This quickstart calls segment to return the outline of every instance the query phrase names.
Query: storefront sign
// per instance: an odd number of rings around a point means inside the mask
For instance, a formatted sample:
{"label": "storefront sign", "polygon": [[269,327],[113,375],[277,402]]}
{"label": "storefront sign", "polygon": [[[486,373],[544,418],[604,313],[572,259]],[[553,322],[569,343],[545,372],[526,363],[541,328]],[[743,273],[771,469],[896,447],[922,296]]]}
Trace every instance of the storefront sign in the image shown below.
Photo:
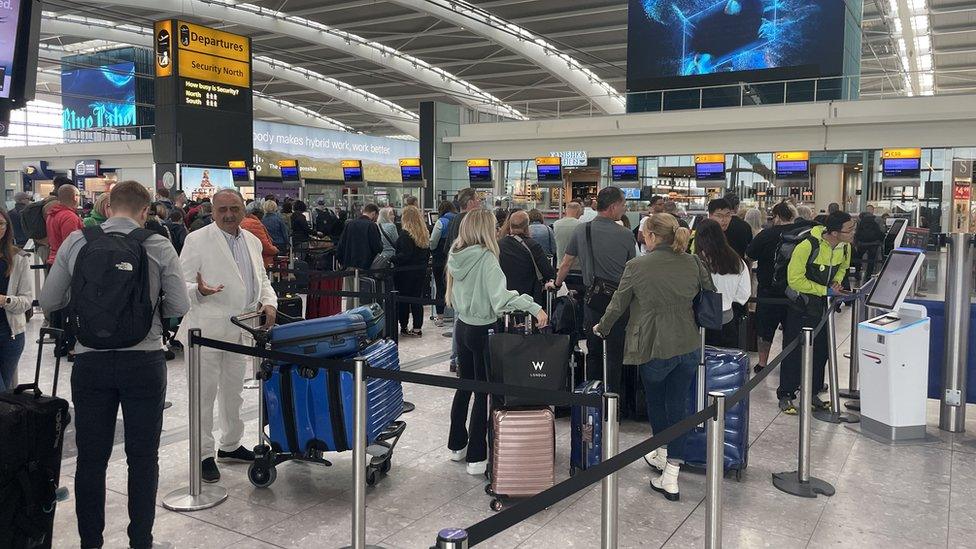
{"label": "storefront sign", "polygon": [[568,151],[550,152],[549,157],[559,157],[561,160],[561,165],[564,167],[586,167],[588,164],[588,156],[587,151],[578,150],[576,151]]}

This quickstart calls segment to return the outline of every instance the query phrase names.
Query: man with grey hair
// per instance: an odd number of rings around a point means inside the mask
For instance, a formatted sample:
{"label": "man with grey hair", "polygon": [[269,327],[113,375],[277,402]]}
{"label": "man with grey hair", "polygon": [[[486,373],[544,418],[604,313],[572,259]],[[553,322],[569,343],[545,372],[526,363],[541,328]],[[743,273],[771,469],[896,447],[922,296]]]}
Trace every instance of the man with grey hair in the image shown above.
{"label": "man with grey hair", "polygon": [[[223,189],[213,195],[213,223],[187,235],[180,257],[183,277],[190,297],[190,309],[180,327],[178,338],[184,340],[189,329],[200,328],[203,336],[236,344],[245,344],[244,333],[230,322],[231,317],[255,311],[263,313],[263,328],[274,326],[277,310],[277,298],[264,268],[261,240],[240,227],[246,213],[244,199],[237,190]],[[219,409],[221,437],[216,457],[223,461],[253,461],[255,455],[241,444],[245,425],[240,415],[243,402],[243,386],[245,374],[245,362],[240,355],[205,347],[201,352],[201,385],[202,477],[205,482],[215,483],[221,478],[214,459],[215,441],[213,431],[215,401]]]}
{"label": "man with grey hair", "polygon": [[[582,204],[575,202],[570,202],[566,207],[565,213],[564,217],[553,223],[552,228],[555,236],[556,244],[556,265],[561,264],[567,248],[572,238],[577,226],[581,223],[580,218],[583,212]],[[582,286],[582,275],[578,260],[573,262],[570,268],[570,274],[567,278],[567,284],[570,290],[579,290]]]}
{"label": "man with grey hair", "polygon": [[19,192],[14,195],[14,208],[8,212],[11,221],[15,245],[22,248],[26,245],[28,238],[22,225],[21,211],[31,202],[31,194],[24,192]]}

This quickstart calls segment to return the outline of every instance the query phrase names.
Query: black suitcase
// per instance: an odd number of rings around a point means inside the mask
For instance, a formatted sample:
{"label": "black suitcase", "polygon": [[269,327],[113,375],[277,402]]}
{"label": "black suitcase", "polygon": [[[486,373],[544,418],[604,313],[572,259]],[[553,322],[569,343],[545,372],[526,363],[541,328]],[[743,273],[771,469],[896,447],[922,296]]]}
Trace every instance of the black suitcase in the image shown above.
{"label": "black suitcase", "polygon": [[[43,395],[38,386],[42,353],[39,349],[34,383],[19,385],[11,392],[0,393],[0,487],[0,547],[15,549],[47,549],[51,547],[54,517],[57,502],[64,433],[70,421],[68,401],[56,397],[60,360],[56,357],[52,395]],[[40,332],[41,340],[50,333],[59,343],[62,339],[62,331],[44,327]]]}
{"label": "black suitcase", "polygon": [[301,297],[290,294],[286,294],[283,296],[278,298],[278,311],[283,314],[294,319],[304,319],[303,303]]}

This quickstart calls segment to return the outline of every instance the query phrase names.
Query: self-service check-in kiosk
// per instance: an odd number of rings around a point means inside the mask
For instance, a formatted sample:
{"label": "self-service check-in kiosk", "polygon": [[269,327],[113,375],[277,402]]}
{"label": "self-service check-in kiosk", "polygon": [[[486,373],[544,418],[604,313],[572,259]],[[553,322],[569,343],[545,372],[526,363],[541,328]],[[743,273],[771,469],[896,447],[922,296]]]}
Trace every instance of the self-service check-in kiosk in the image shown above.
{"label": "self-service check-in kiosk", "polygon": [[861,322],[858,326],[858,351],[860,370],[861,419],[860,430],[866,435],[890,441],[925,439],[930,320],[925,306],[903,303],[920,269],[924,258],[923,250],[901,248],[891,252],[866,302],[867,306],[887,311],[880,316]]}

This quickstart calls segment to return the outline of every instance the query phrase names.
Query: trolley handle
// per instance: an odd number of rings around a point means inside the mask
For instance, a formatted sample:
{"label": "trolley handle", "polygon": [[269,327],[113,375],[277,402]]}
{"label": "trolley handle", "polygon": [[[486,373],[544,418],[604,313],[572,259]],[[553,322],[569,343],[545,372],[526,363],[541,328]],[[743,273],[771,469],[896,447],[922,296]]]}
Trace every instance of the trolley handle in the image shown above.
{"label": "trolley handle", "polygon": [[[247,323],[259,318],[262,325],[265,318],[264,312],[257,311],[231,317],[231,322],[236,326],[246,331],[256,338],[260,338],[266,336],[268,330],[260,327],[254,327],[247,324]],[[285,320],[290,323],[302,320],[301,318],[291,316],[279,311],[276,316],[277,318]]]}

